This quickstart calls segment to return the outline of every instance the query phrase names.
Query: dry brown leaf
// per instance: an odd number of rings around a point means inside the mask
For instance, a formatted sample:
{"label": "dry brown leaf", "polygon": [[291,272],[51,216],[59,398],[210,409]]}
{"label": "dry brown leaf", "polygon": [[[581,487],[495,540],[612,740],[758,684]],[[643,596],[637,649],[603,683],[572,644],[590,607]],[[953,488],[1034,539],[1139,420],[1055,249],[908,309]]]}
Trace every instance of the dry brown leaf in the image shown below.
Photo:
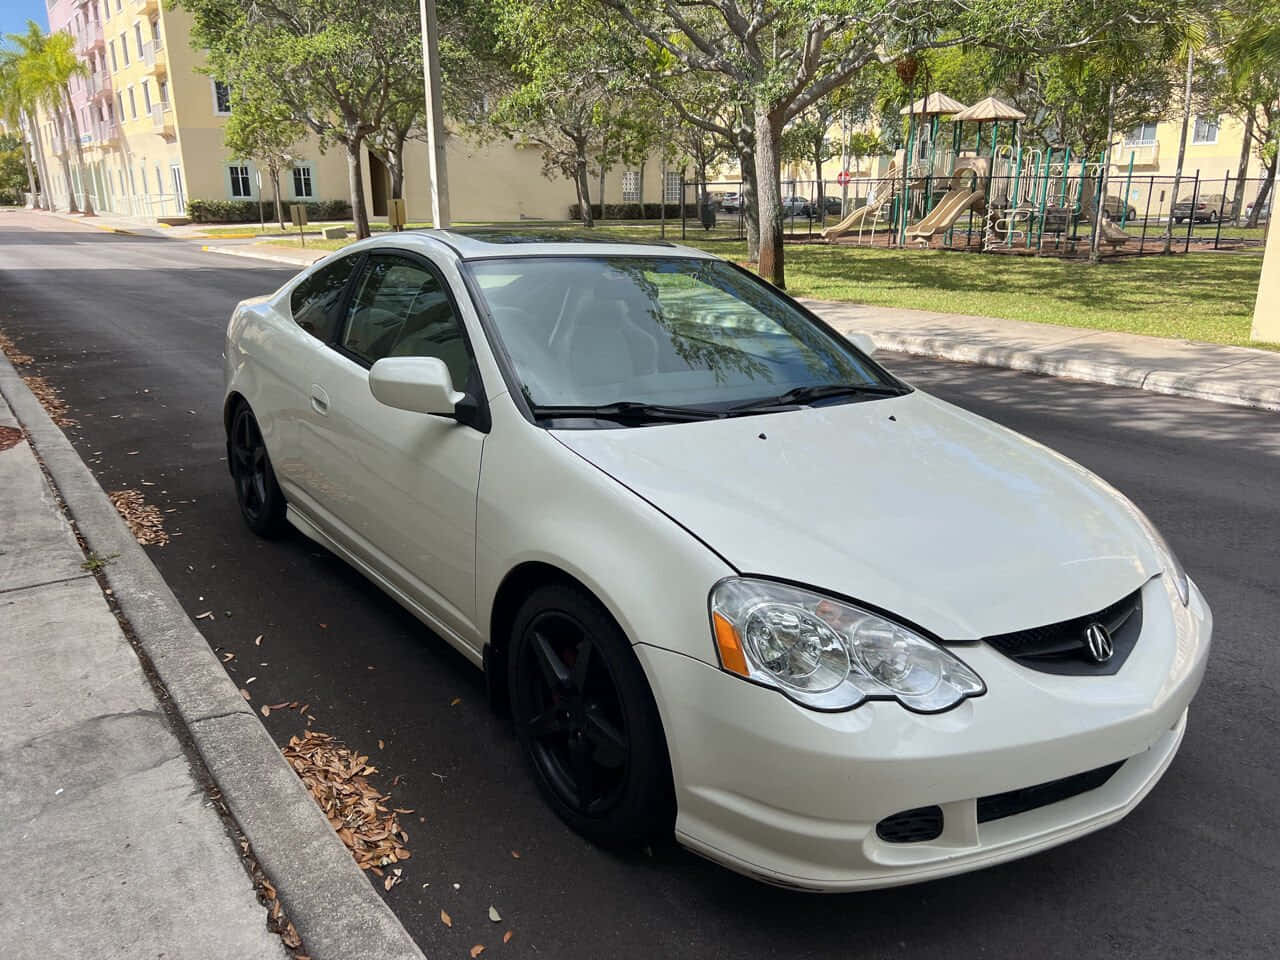
{"label": "dry brown leaf", "polygon": [[456,697],[451,701],[450,706],[455,706],[461,703],[461,697]]}
{"label": "dry brown leaf", "polygon": [[447,912],[442,909],[440,912],[440,919],[446,926],[451,927],[452,925],[452,921],[450,916]]}
{"label": "dry brown leaf", "polygon": [[146,503],[141,492],[133,489],[122,489],[109,492],[109,497],[138,543],[145,545],[163,545],[169,543],[169,535],[164,529],[164,514],[156,507]]}
{"label": "dry brown leaf", "polygon": [[34,359],[18,348],[10,338],[2,332],[0,332],[0,352],[3,352],[14,366],[30,365],[34,363]]}
{"label": "dry brown leaf", "polygon": [[260,711],[263,717],[268,717],[271,711],[271,707],[267,704],[263,704],[260,709]]}
{"label": "dry brown leaf", "polygon": [[516,859],[520,859],[521,856],[519,852],[515,850],[511,850],[511,856]]}
{"label": "dry brown leaf", "polygon": [[256,637],[254,642],[255,646],[260,646],[263,638],[261,634]]}
{"label": "dry brown leaf", "polygon": [[512,939],[513,933],[510,929],[503,934],[503,943],[507,943]]}
{"label": "dry brown leaf", "polygon": [[485,949],[484,945],[480,944],[476,944],[469,950],[470,957],[474,958],[479,956]]}
{"label": "dry brown leaf", "polygon": [[241,688],[240,691],[241,694],[246,701],[251,701],[251,695],[247,689]]}
{"label": "dry brown leaf", "polygon": [[233,652],[228,652],[222,656],[222,662],[226,663],[230,661],[235,658],[236,654]]}
{"label": "dry brown leaf", "polygon": [[378,742],[378,746],[380,750],[384,749],[384,740],[380,739],[376,742]]}
{"label": "dry brown leaf", "polygon": [[198,614],[195,618],[196,620],[213,619],[214,615],[212,610],[208,610]]}
{"label": "dry brown leaf", "polygon": [[55,424],[61,427],[76,426],[76,421],[68,415],[69,406],[60,396],[59,391],[43,377],[32,375],[22,377],[27,386],[39,401]]}

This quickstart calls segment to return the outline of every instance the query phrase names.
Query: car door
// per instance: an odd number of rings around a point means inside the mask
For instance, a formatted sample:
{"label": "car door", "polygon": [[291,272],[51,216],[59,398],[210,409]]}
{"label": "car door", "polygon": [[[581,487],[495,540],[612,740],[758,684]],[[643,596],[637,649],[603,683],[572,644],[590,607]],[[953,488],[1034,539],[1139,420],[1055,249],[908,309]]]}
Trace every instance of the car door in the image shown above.
{"label": "car door", "polygon": [[430,261],[415,254],[382,251],[368,254],[346,300],[343,320],[310,385],[310,404],[300,442],[310,472],[325,479],[315,492],[321,527],[408,597],[426,608],[463,639],[475,633],[475,509],[484,433],[452,419],[394,409],[376,401],[367,379],[371,365],[386,356],[433,356],[445,360],[458,390],[481,390],[470,346],[452,294],[442,274]]}

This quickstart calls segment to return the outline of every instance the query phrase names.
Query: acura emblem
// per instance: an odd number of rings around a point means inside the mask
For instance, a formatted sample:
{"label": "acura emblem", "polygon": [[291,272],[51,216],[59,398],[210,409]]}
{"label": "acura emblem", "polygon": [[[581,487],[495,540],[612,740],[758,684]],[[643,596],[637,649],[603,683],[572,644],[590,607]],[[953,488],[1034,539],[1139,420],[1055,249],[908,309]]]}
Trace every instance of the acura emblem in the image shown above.
{"label": "acura emblem", "polygon": [[1090,659],[1099,664],[1105,663],[1110,660],[1114,652],[1114,646],[1112,638],[1108,630],[1101,623],[1093,622],[1087,628],[1084,635],[1084,645]]}

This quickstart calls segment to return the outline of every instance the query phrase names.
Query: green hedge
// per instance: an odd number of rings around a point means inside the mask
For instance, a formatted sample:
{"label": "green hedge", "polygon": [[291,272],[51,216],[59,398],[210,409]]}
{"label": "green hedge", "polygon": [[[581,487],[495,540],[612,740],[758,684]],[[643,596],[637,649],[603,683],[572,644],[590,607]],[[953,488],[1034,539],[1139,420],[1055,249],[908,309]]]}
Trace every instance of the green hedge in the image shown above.
{"label": "green hedge", "polygon": [[[642,209],[639,203],[605,204],[605,219],[623,219],[627,220],[650,219],[657,220],[662,218],[662,205],[658,203],[645,203]],[[667,203],[666,208],[667,219],[680,218],[680,203]],[[570,206],[569,219],[574,220],[580,219],[580,207],[576,203]],[[686,215],[692,217],[697,215],[696,204],[691,201],[685,204]],[[601,219],[601,204],[592,202],[591,208],[593,219]]]}
{"label": "green hedge", "polygon": [[[246,200],[201,200],[193,199],[187,203],[187,215],[195,223],[241,223],[258,222],[260,218],[258,201]],[[345,200],[325,200],[305,203],[309,221],[350,219],[352,215],[350,203]],[[265,199],[261,208],[269,222],[274,219],[274,203],[269,199]],[[284,203],[285,213],[289,218],[289,203]]]}

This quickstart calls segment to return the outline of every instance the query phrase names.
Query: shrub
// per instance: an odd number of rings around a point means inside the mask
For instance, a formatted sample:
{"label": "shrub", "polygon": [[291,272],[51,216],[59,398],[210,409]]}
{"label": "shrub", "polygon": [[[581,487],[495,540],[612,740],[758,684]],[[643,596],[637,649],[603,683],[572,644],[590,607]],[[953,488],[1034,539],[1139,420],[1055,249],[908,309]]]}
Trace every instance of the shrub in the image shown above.
{"label": "shrub", "polygon": [[[260,215],[258,202],[253,200],[205,200],[191,199],[187,205],[187,215],[195,223],[246,223],[259,221]],[[306,202],[309,221],[350,219],[352,214],[350,203],[344,199]],[[274,218],[274,204],[269,198],[265,198],[261,209],[269,222]],[[282,199],[287,218],[290,204]]]}
{"label": "shrub", "polygon": [[[605,219],[647,219],[658,220],[662,218],[662,205],[658,203],[645,203],[642,209],[639,203],[623,203],[621,204],[604,204]],[[681,207],[679,203],[667,203],[665,216],[669,219],[679,219]],[[569,207],[569,220],[580,220],[580,206],[575,203]],[[691,217],[697,214],[696,204],[690,202],[685,204],[685,215]],[[592,202],[591,208],[593,219],[601,219],[601,204]]]}

